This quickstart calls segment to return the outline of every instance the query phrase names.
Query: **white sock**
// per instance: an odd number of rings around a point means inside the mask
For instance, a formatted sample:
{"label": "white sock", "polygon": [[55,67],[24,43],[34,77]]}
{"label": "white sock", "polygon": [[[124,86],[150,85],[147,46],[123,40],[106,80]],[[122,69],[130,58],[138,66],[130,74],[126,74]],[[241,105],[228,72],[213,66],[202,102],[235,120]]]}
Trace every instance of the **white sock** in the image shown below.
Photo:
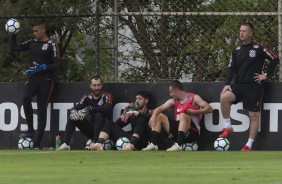
{"label": "white sock", "polygon": [[250,149],[251,148],[254,141],[254,139],[249,138],[247,144],[246,142],[246,147],[247,145]]}
{"label": "white sock", "polygon": [[231,129],[232,127],[230,118],[226,119],[222,119],[224,120],[224,124],[225,128],[227,128]]}

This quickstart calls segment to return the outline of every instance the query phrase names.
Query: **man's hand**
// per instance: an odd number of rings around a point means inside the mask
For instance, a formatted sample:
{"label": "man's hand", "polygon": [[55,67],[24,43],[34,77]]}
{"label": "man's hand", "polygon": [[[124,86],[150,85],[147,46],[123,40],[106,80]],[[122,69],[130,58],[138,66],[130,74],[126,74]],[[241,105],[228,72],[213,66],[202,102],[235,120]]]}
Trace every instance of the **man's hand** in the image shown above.
{"label": "man's hand", "polygon": [[226,91],[232,91],[231,87],[229,86],[231,85],[225,85],[220,95],[224,94]]}
{"label": "man's hand", "polygon": [[266,75],[263,71],[262,74],[255,73],[255,74],[254,78],[257,83],[261,83],[260,82],[267,79],[267,73]]}
{"label": "man's hand", "polygon": [[137,111],[129,111],[127,112],[126,113],[126,114],[131,115],[138,116],[139,112]]}
{"label": "man's hand", "polygon": [[198,110],[188,109],[184,112],[189,115],[194,115],[199,114]]}

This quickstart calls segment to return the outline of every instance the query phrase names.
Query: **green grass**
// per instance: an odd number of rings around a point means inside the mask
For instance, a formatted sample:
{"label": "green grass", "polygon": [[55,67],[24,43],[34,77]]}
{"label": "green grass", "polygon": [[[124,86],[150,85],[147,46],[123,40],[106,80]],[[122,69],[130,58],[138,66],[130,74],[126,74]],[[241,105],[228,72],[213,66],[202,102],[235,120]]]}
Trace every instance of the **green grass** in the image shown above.
{"label": "green grass", "polygon": [[175,152],[171,153],[162,151],[156,152],[143,152],[137,151],[133,152],[115,151],[96,152],[92,151],[68,151],[64,152],[52,151],[44,151],[0,150],[0,184],[21,184],[50,183],[54,184],[59,183],[77,184],[92,183],[129,183],[133,184],[138,183],[191,183],[189,184],[204,183],[212,184],[215,183],[252,183],[261,184],[270,183],[275,184],[282,183],[282,152],[267,151],[255,151],[246,153],[238,152],[214,152],[210,151],[188,152]]}

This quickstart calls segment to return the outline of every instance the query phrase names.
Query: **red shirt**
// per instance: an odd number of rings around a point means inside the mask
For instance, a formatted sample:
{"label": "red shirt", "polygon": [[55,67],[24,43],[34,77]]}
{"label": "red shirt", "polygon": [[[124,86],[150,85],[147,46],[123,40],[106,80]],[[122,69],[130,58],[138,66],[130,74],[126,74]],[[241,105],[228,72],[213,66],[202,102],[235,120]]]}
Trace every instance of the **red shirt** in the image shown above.
{"label": "red shirt", "polygon": [[[186,113],[187,108],[188,109],[197,110],[200,108],[193,105],[193,101],[196,94],[192,93],[187,93],[185,99],[181,100],[174,100],[174,110],[175,120],[178,121],[179,121],[179,114],[184,113]],[[190,117],[195,125],[196,125],[197,129],[200,130],[200,123],[201,115],[199,114],[197,115],[190,115]]]}

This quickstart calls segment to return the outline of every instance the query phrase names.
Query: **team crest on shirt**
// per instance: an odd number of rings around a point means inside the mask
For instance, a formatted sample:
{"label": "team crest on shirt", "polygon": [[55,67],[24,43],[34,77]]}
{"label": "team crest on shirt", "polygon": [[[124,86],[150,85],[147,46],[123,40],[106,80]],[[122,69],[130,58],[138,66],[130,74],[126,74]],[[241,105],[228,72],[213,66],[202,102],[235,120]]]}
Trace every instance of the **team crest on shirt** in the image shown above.
{"label": "team crest on shirt", "polygon": [[237,49],[235,50],[240,50],[240,46],[239,46],[235,48]]}
{"label": "team crest on shirt", "polygon": [[102,98],[101,99],[98,103],[99,106],[101,106],[105,103],[104,102]]}
{"label": "team crest on shirt", "polygon": [[48,46],[47,42],[46,44],[43,44],[42,49],[43,50],[47,50]]}
{"label": "team crest on shirt", "polygon": [[254,58],[256,55],[256,51],[254,50],[250,50],[249,52],[249,56],[252,58]]}
{"label": "team crest on shirt", "polygon": [[254,48],[259,48],[259,45],[253,45]]}

